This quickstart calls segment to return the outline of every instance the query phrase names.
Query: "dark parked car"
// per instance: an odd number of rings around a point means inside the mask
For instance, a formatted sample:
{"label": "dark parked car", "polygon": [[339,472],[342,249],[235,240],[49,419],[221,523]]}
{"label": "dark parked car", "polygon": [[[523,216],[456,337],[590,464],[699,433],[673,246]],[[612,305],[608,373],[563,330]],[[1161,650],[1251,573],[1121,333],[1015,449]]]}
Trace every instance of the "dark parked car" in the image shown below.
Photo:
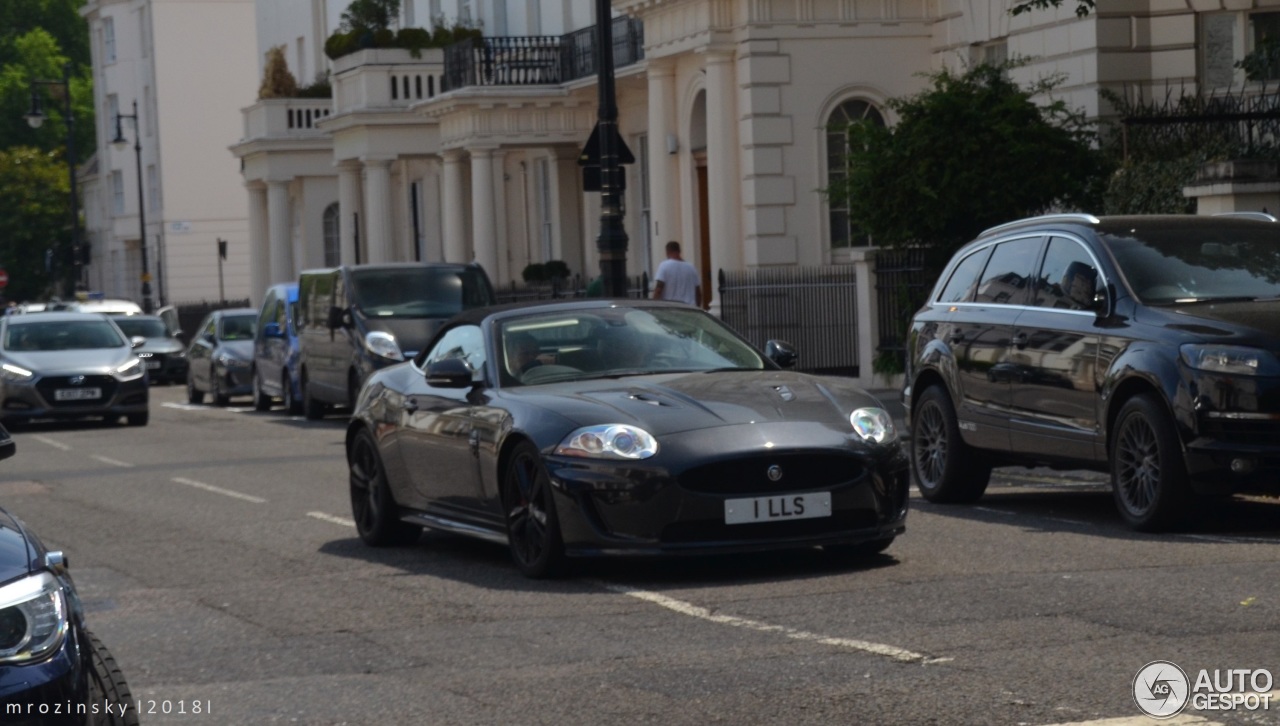
{"label": "dark parked car", "polygon": [[232,308],[212,312],[202,321],[187,351],[188,366],[187,389],[189,403],[202,403],[207,392],[218,406],[226,406],[232,396],[252,395],[253,350],[258,311],[251,308]]}
{"label": "dark parked car", "polygon": [[134,353],[134,342],[141,346],[141,339],[131,342],[108,317],[95,313],[42,312],[31,314],[4,316],[0,324],[0,407],[5,423],[10,425],[38,418],[76,418],[100,416],[112,422],[124,416],[130,425],[145,426],[149,419],[149,393],[145,366]]}
{"label": "dark parked car", "polygon": [[[51,551],[10,512],[0,508],[0,723],[31,726],[84,725],[137,726],[138,720],[127,682],[109,651],[86,626],[83,609],[62,552]],[[12,456],[16,447],[6,431],[0,428],[0,459]]]}
{"label": "dark parked car", "polygon": [[119,315],[111,319],[129,339],[142,337],[146,341],[135,349],[135,353],[144,363],[152,383],[164,383],[185,382],[187,373],[187,361],[185,353],[185,345],[171,333],[164,320],[157,316],[141,315]]}
{"label": "dark parked car", "polygon": [[400,263],[379,265],[360,265],[305,271],[300,274],[298,313],[302,399],[307,418],[321,418],[330,405],[353,407],[359,387],[376,370],[415,357],[445,321],[463,310],[494,304],[495,298],[489,279],[481,266],[437,263]]}
{"label": "dark parked car", "polygon": [[593,300],[493,307],[465,312],[451,320],[413,361],[375,372],[362,390],[346,436],[353,513],[361,539],[373,546],[413,541],[424,526],[507,544],[519,569],[532,578],[554,574],[566,556],[742,552],[821,545],[848,556],[882,552],[904,528],[909,481],[908,464],[890,419],[875,398],[844,379],[812,376],[784,370],[796,357],[788,344],[770,341],[771,357],[760,353],[717,319],[688,305],[636,300]]}
{"label": "dark parked car", "polygon": [[905,397],[912,430],[913,470],[923,496],[933,501],[969,502],[983,495],[993,465],[1018,464],[1110,471],[1117,508],[1128,524],[1139,530],[1159,530],[1188,522],[1199,497],[1280,488],[1280,223],[1242,217],[1051,215],[994,227],[956,253],[910,328]]}
{"label": "dark parked car", "polygon": [[299,374],[300,350],[297,329],[298,284],[294,283],[283,283],[268,287],[259,311],[254,347],[253,378],[255,408],[264,411],[270,409],[273,398],[281,398],[287,412],[294,415],[303,412]]}

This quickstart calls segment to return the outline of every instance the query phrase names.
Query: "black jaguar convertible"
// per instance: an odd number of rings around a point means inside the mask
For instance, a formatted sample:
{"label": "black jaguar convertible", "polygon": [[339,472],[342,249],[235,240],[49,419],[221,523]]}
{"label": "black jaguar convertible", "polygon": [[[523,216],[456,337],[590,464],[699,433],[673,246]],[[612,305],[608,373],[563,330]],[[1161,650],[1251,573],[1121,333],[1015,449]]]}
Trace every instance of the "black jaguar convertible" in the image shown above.
{"label": "black jaguar convertible", "polygon": [[746,552],[819,545],[842,556],[881,553],[905,527],[909,469],[891,418],[876,399],[848,380],[791,372],[797,354],[788,344],[770,340],[763,355],[717,319],[688,305],[638,300],[595,300],[492,307],[465,312],[447,323],[414,360],[379,371],[363,386],[346,437],[353,514],[360,536],[370,546],[415,542],[424,526],[507,544],[523,574],[537,578],[558,573],[566,557]]}

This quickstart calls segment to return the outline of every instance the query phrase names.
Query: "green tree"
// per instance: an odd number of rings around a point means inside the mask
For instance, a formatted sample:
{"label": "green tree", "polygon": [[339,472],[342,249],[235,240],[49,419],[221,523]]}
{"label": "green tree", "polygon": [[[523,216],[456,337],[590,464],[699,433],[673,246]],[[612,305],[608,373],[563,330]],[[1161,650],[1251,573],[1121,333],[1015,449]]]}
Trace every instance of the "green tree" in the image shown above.
{"label": "green tree", "polygon": [[78,67],[87,67],[91,65],[88,27],[87,22],[79,13],[79,8],[84,4],[84,0],[4,0],[0,5],[0,67],[22,59],[22,53],[15,48],[15,41],[36,29],[42,29],[52,36],[69,60]]}
{"label": "green tree", "polygon": [[[62,85],[39,84],[35,90],[41,100],[41,108],[48,118],[40,129],[31,129],[24,116],[30,110],[32,80],[62,81],[65,64],[71,60],[62,52],[54,35],[38,27],[11,41],[16,60],[0,65],[0,148],[15,146],[32,146],[47,150],[63,149],[67,135],[64,114],[65,97]],[[85,161],[96,143],[92,82],[90,68],[73,64],[70,88],[75,127],[75,141],[80,162]]]}
{"label": "green tree", "polygon": [[[68,209],[69,181],[65,160],[60,154],[29,147],[16,147],[0,151],[0,265],[8,272],[9,282],[3,293],[11,301],[41,298],[52,289],[62,289],[74,274],[70,259],[70,235]],[[54,268],[51,274],[46,271],[46,250],[53,251]]]}
{"label": "green tree", "polygon": [[900,119],[892,128],[861,120],[850,126],[850,144],[845,181],[825,191],[848,207],[851,220],[882,246],[921,245],[931,250],[934,263],[945,259],[957,248],[987,227],[1057,207],[1092,206],[1099,183],[1102,159],[1091,145],[1094,138],[1081,113],[1070,111],[1061,100],[1038,104],[1033,99],[1049,94],[1055,82],[1044,81],[1022,88],[1007,78],[1008,66],[980,65],[959,74],[946,70],[929,75],[930,85],[917,95],[888,102]]}

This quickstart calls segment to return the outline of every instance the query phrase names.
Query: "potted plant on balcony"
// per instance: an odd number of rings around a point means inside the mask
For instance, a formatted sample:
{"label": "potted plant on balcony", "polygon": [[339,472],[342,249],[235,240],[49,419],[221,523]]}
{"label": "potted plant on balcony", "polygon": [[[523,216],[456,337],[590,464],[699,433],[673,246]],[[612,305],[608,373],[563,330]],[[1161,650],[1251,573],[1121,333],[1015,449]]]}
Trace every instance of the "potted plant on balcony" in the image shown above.
{"label": "potted plant on balcony", "polygon": [[271,48],[268,52],[263,76],[258,95],[258,99],[285,98],[291,98],[297,95],[298,86],[295,78],[289,70],[285,56],[285,46],[281,45]]}

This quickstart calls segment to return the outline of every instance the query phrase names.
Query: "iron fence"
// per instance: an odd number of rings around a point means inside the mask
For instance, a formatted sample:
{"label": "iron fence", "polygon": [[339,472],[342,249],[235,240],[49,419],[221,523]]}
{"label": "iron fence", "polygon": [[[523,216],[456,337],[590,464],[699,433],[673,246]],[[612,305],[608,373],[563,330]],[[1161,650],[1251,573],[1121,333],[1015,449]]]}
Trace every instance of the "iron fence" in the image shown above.
{"label": "iron fence", "polygon": [[[565,35],[562,39],[562,75],[565,82],[596,75],[598,70],[598,62],[596,50],[596,28],[592,26]],[[613,20],[612,29],[613,57],[615,69],[635,63],[644,58],[644,48],[643,23],[633,18],[620,17]]]}
{"label": "iron fence", "polygon": [[879,335],[877,350],[878,357],[896,357],[897,361],[905,363],[907,336],[912,316],[923,304],[936,279],[936,273],[928,263],[929,256],[924,248],[888,249],[876,249],[874,261],[877,282],[876,287]]}
{"label": "iron fence", "polygon": [[738,271],[719,270],[719,288],[722,319],[759,348],[769,339],[787,340],[798,348],[799,356],[797,368],[802,371],[858,376],[858,338],[856,318],[857,296],[856,269],[851,266],[830,266],[815,268],[766,268]]}
{"label": "iron fence", "polygon": [[[447,91],[470,86],[506,86],[553,85],[596,74],[597,60],[595,26],[561,36],[524,36],[468,38],[444,49],[444,63],[443,90]],[[643,23],[631,18],[618,18],[613,21],[613,47],[615,67],[623,67],[637,62],[643,58]]]}
{"label": "iron fence", "polygon": [[1124,158],[1167,158],[1173,148],[1187,152],[1208,150],[1230,155],[1275,157],[1280,141],[1280,94],[1275,86],[1261,85],[1221,90],[1201,95],[1167,89],[1163,99],[1146,98],[1137,90],[1126,90],[1124,94],[1114,94],[1111,98],[1121,114],[1121,141]]}

